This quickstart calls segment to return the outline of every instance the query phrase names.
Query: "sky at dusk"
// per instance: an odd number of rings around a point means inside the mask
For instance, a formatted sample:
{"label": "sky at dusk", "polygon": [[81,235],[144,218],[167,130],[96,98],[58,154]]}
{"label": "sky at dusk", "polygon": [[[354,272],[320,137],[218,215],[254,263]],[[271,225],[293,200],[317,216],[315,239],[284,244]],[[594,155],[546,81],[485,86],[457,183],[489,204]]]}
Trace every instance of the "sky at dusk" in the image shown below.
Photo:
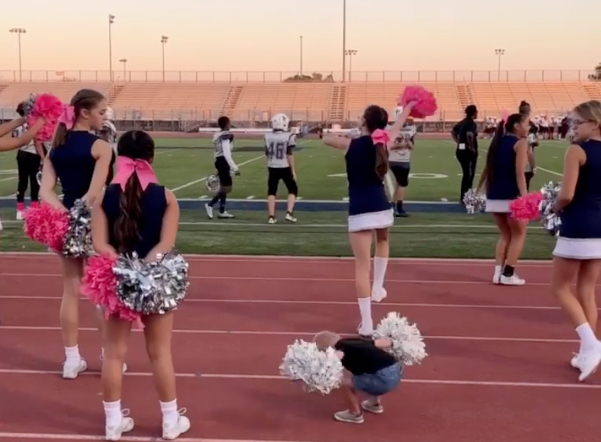
{"label": "sky at dusk", "polygon": [[[299,67],[299,36],[303,36],[304,71],[340,71],[342,60],[342,0],[51,0],[0,0],[0,48],[2,55],[0,70],[18,70],[17,36],[8,32],[10,28],[25,28],[28,33],[22,36],[23,70],[108,70],[108,13],[116,16],[113,32],[113,65],[115,70],[121,69],[118,59],[128,58],[127,70],[161,70],[161,35],[170,37],[166,47],[166,69],[192,71],[297,71]],[[474,1],[470,0],[423,0],[416,2],[393,0],[347,0],[347,48],[359,51],[353,59],[353,71],[466,70],[497,70],[496,48],[503,48],[502,69],[514,70],[525,69],[590,69],[601,60],[598,23],[601,16],[601,0],[572,0],[568,2],[537,0]]]}

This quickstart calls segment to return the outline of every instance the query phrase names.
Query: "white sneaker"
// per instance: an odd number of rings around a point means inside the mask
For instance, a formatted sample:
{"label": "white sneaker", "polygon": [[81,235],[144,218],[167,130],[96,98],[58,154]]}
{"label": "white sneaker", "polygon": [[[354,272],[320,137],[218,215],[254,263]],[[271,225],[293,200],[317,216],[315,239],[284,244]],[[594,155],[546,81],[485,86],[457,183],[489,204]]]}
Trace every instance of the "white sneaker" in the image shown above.
{"label": "white sneaker", "polygon": [[81,357],[77,362],[73,363],[69,363],[65,362],[63,365],[63,373],[62,375],[63,379],[76,379],[80,373],[85,371],[87,369],[87,365],[86,361]]}
{"label": "white sneaker", "polygon": [[226,211],[222,212],[221,211],[218,215],[218,218],[223,219],[230,219],[235,218],[235,216]]}
{"label": "white sneaker", "polygon": [[500,283],[501,285],[505,285],[520,286],[525,284],[525,280],[520,278],[515,274],[513,276],[509,277],[502,275],[500,277]]}
{"label": "white sneaker", "polygon": [[213,219],[213,207],[212,207],[207,204],[205,204],[205,208],[207,215],[209,219]]}
{"label": "white sneaker", "polygon": [[23,211],[17,211],[16,216],[16,220],[19,221],[23,221],[24,217],[23,216]]}
{"label": "white sneaker", "polygon": [[295,218],[292,214],[288,213],[287,213],[285,217],[285,220],[290,223],[295,223],[297,222],[297,218]]}
{"label": "white sneaker", "polygon": [[571,358],[570,363],[571,367],[578,369],[580,368],[580,355],[581,354],[577,353]]}
{"label": "white sneaker", "polygon": [[372,288],[371,299],[375,302],[380,302],[386,298],[387,296],[387,291],[382,287],[378,287],[380,288]]}
{"label": "white sneaker", "polygon": [[184,414],[188,411],[184,408],[183,408],[178,411],[180,416],[176,424],[172,426],[170,426],[163,422],[163,429],[162,438],[166,440],[173,440],[178,438],[182,434],[188,432],[191,426],[190,421]]}
{"label": "white sneaker", "polygon": [[578,359],[579,367],[581,373],[579,377],[579,381],[582,382],[596,372],[598,367],[601,362],[601,344],[592,349],[581,352]]}
{"label": "white sneaker", "polygon": [[358,334],[362,336],[369,337],[373,336],[374,332],[373,327],[373,323],[368,327],[363,325],[363,323],[360,323],[357,329]]}
{"label": "white sneaker", "polygon": [[501,272],[495,272],[492,280],[493,284],[497,284],[495,285],[501,284],[501,281],[500,281],[502,274]]}
{"label": "white sneaker", "polygon": [[275,224],[277,223],[277,219],[275,217],[271,217],[271,215],[268,220],[268,224]]}
{"label": "white sneaker", "polygon": [[125,409],[121,411],[123,416],[119,425],[115,426],[105,426],[105,439],[109,441],[117,441],[121,439],[122,433],[126,433],[132,431],[134,427],[134,421],[132,418],[128,417],[129,413],[129,409]]}

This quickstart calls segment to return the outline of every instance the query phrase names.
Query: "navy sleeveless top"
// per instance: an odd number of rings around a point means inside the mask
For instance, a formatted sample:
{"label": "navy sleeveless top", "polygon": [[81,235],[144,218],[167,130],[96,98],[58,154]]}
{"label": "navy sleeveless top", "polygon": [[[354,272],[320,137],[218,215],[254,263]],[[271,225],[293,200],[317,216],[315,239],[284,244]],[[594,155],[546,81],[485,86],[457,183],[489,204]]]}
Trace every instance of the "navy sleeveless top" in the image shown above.
{"label": "navy sleeveless top", "polygon": [[72,131],[67,134],[65,144],[50,150],[49,158],[52,163],[58,178],[61,183],[63,196],[63,204],[67,209],[71,208],[76,200],[81,198],[88,192],[94,171],[96,161],[92,155],[92,147],[99,138],[95,135],[86,131]]}
{"label": "navy sleeveless top", "polygon": [[367,135],[352,140],[345,156],[347,177],[348,181],[349,203],[349,216],[377,212],[392,209],[385,192],[383,181],[376,173],[375,169],[376,161],[376,149],[373,143],[371,136]]}
{"label": "navy sleeveless top", "polygon": [[573,200],[566,206],[561,214],[560,236],[565,238],[582,239],[592,239],[601,238],[601,141],[591,140],[580,144],[586,155],[586,163],[580,167]]}
{"label": "navy sleeveless top", "polygon": [[[138,229],[141,239],[127,253],[136,252],[140,258],[145,258],[148,254],[160,241],[162,226],[162,222],[167,205],[164,185],[150,184],[143,193],[140,202],[141,212],[142,216],[138,224]],[[115,235],[114,228],[121,212],[120,201],[122,193],[121,186],[117,184],[113,184],[107,187],[102,204],[102,208],[107,218],[109,229],[109,242],[118,252],[120,248]]]}
{"label": "navy sleeveless top", "polygon": [[516,166],[516,158],[515,145],[520,139],[513,135],[504,135],[500,141],[495,158],[493,158],[493,178],[488,183],[486,198],[492,200],[512,200],[517,198],[520,194],[517,183]]}

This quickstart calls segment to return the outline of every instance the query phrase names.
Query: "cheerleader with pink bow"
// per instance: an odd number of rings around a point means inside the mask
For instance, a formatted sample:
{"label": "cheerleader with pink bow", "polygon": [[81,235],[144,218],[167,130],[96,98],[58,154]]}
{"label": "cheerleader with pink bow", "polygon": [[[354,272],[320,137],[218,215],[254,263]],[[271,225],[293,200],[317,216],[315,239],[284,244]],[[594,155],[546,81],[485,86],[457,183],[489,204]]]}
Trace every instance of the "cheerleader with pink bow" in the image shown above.
{"label": "cheerleader with pink bow", "polygon": [[[354,139],[335,135],[323,136],[326,145],[345,151],[345,156],[349,195],[349,212],[348,221],[349,237],[355,260],[355,278],[361,321],[358,332],[365,336],[372,336],[374,327],[371,310],[371,300],[378,302],[386,297],[386,292],[383,286],[389,255],[389,228],[394,224],[394,214],[385,191],[384,180],[388,170],[388,149],[390,140],[398,137],[402,127],[416,103],[412,101],[406,104],[389,132],[384,130],[388,124],[388,112],[380,106],[373,105],[366,108],[361,121],[361,135]],[[373,286],[370,288],[370,268],[372,239],[374,231],[376,240]]]}
{"label": "cheerleader with pink bow", "polygon": [[[153,261],[174,248],[179,221],[179,206],[173,192],[159,185],[151,166],[154,156],[154,142],[147,133],[140,131],[129,131],[121,136],[118,143],[117,174],[101,198],[101,202],[92,213],[92,238],[95,251],[101,255],[114,258],[120,255],[135,255],[147,261]],[[190,429],[190,421],[177,406],[175,372],[172,359],[171,345],[174,311],[161,314],[142,315],[147,353],[151,364],[162,413],[162,438],[170,440],[175,439]],[[104,343],[104,361],[102,369],[103,399],[106,420],[105,431],[107,440],[120,440],[122,433],[133,430],[134,422],[121,407],[122,368],[124,363],[132,322],[110,314],[105,324]],[[105,310],[109,305],[98,305]]]}

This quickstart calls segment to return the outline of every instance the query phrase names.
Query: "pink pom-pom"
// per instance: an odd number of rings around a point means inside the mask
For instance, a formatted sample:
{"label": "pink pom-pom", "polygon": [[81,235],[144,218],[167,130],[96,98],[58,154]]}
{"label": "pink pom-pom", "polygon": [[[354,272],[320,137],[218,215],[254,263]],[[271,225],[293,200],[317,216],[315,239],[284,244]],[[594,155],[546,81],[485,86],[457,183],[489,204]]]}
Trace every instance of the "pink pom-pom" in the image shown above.
{"label": "pink pom-pom", "polygon": [[119,299],[117,295],[117,277],[113,272],[113,268],[117,260],[106,256],[93,256],[88,261],[82,281],[81,291],[86,296],[96,305],[102,307],[106,318],[115,317],[121,320],[133,322],[142,327],[141,317],[140,314],[126,307]]}
{"label": "pink pom-pom", "polygon": [[60,99],[50,94],[42,94],[36,97],[32,111],[28,118],[28,124],[32,127],[39,118],[43,118],[46,122],[45,123],[36,135],[36,140],[41,141],[49,141],[53,137],[57,124],[59,118],[63,112],[64,106]]}
{"label": "pink pom-pom", "polygon": [[510,208],[513,218],[525,221],[530,221],[538,219],[540,216],[540,211],[539,206],[542,199],[542,194],[539,192],[532,192],[523,197],[518,198],[510,202]]}
{"label": "pink pom-pom", "polygon": [[53,208],[46,204],[41,205],[27,209],[24,213],[24,232],[29,238],[50,248],[56,252],[61,252],[64,238],[69,226],[69,214]]}
{"label": "pink pom-pom", "polygon": [[436,99],[432,93],[419,85],[406,87],[399,101],[400,106],[405,106],[411,102],[417,102],[411,110],[410,116],[414,118],[425,118],[434,115],[438,108]]}

